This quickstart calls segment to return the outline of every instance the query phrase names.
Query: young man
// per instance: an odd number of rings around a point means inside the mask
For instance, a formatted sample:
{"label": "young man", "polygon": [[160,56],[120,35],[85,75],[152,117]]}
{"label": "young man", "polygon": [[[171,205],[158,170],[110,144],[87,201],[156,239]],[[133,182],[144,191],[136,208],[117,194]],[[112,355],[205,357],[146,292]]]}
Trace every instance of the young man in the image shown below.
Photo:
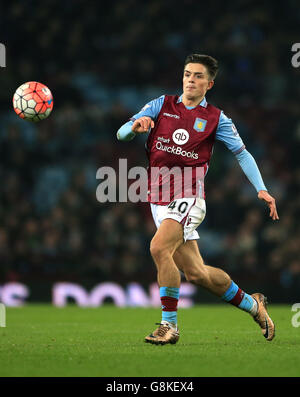
{"label": "young man", "polygon": [[[232,121],[219,109],[207,103],[205,93],[213,87],[218,68],[217,61],[208,55],[192,54],[185,60],[183,79],[183,93],[180,97],[164,95],[146,104],[144,108],[119,129],[116,137],[120,140],[132,140],[137,134],[149,132],[146,148],[149,160],[149,199],[154,220],[158,229],[151,242],[150,251],[157,268],[162,308],[162,320],[157,329],[145,338],[146,342],[156,344],[176,343],[180,337],[177,325],[177,307],[181,277],[179,270],[183,272],[187,280],[206,289],[239,308],[251,314],[260,327],[263,335],[269,342],[275,336],[275,326],[267,312],[266,299],[262,293],[247,294],[239,288],[223,270],[205,265],[199,251],[196,240],[199,236],[196,230],[203,220],[206,212],[203,179],[207,172],[215,140],[222,140],[236,157],[242,169],[258,193],[258,198],[262,200],[270,207],[270,217],[274,220],[279,219],[274,198],[268,193],[254,159],[247,150]],[[156,187],[162,188],[165,184],[164,177],[156,177],[154,184],[150,176],[155,167],[159,169],[177,167],[182,170],[188,168],[193,170],[190,179],[192,189],[188,190],[184,189],[181,195],[175,195],[175,187],[171,187],[169,201],[160,195],[152,194]],[[199,176],[198,169],[203,170],[203,177]]]}

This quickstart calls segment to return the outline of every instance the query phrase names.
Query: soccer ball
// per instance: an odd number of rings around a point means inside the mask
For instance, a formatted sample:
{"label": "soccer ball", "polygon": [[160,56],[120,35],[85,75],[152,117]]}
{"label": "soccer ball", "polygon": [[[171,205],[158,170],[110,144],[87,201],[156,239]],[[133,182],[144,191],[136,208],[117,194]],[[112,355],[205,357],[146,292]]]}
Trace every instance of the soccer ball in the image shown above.
{"label": "soccer ball", "polygon": [[25,120],[33,122],[37,122],[46,118],[49,116],[53,108],[53,98],[51,92],[48,87],[41,83],[32,81],[23,84],[17,89],[13,97],[13,106],[15,111],[18,116]]}

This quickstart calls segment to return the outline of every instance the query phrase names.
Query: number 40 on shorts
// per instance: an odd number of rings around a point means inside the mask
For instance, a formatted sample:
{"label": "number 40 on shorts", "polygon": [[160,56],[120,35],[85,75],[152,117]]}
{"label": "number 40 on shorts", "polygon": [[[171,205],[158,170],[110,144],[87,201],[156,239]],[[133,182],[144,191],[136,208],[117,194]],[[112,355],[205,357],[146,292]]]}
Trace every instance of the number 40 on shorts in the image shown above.
{"label": "number 40 on shorts", "polygon": [[177,200],[173,200],[168,206],[169,209],[173,210],[177,209],[176,210],[182,214],[184,214],[186,211],[188,206],[188,202],[184,201],[181,201],[177,202]]}

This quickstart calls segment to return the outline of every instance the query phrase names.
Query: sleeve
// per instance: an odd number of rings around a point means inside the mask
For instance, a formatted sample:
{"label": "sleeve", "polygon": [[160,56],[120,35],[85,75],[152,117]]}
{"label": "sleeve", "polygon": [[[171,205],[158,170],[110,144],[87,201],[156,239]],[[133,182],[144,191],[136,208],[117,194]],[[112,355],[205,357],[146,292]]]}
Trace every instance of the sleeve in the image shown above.
{"label": "sleeve", "polygon": [[136,114],[129,120],[134,121],[139,118],[147,116],[152,118],[152,120],[156,120],[159,113],[163,105],[165,97],[165,95],[162,95],[162,96],[153,100],[148,103]]}
{"label": "sleeve", "polygon": [[229,118],[221,111],[219,122],[216,133],[216,139],[223,142],[227,147],[230,150],[236,155],[244,150],[245,146],[234,124],[230,118]]}
{"label": "sleeve", "polygon": [[133,121],[128,121],[128,122],[121,126],[120,128],[117,132],[117,139],[123,141],[130,141],[137,135],[131,130],[132,124],[133,126]]}
{"label": "sleeve", "polygon": [[243,171],[258,193],[261,189],[267,191],[267,188],[266,188],[259,170],[255,160],[251,154],[245,149],[243,151],[236,155],[236,157]]}
{"label": "sleeve", "polygon": [[219,123],[217,129],[216,135],[216,139],[222,141],[227,147],[236,157],[243,171],[258,193],[261,189],[267,191],[260,172],[254,158],[246,149],[242,139],[241,139],[235,126],[231,119],[226,116],[222,111],[220,115]]}
{"label": "sleeve", "polygon": [[120,128],[117,132],[117,139],[123,141],[131,141],[136,135],[131,129],[133,122],[137,119],[146,116],[153,118],[151,119],[155,121],[163,105],[165,97],[163,94],[162,96],[151,101],[144,106],[138,113],[131,117],[129,121],[120,127]]}

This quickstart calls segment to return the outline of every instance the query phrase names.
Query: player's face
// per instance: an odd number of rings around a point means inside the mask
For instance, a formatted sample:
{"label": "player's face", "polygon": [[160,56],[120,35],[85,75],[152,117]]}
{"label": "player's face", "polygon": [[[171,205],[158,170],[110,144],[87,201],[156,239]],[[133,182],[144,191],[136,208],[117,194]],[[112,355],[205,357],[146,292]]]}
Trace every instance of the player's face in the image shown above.
{"label": "player's face", "polygon": [[204,65],[197,63],[190,63],[185,66],[184,70],[183,81],[183,93],[186,98],[190,101],[194,101],[198,99],[202,99],[206,94],[207,90],[211,89],[214,83],[210,78],[208,74],[207,69]]}

